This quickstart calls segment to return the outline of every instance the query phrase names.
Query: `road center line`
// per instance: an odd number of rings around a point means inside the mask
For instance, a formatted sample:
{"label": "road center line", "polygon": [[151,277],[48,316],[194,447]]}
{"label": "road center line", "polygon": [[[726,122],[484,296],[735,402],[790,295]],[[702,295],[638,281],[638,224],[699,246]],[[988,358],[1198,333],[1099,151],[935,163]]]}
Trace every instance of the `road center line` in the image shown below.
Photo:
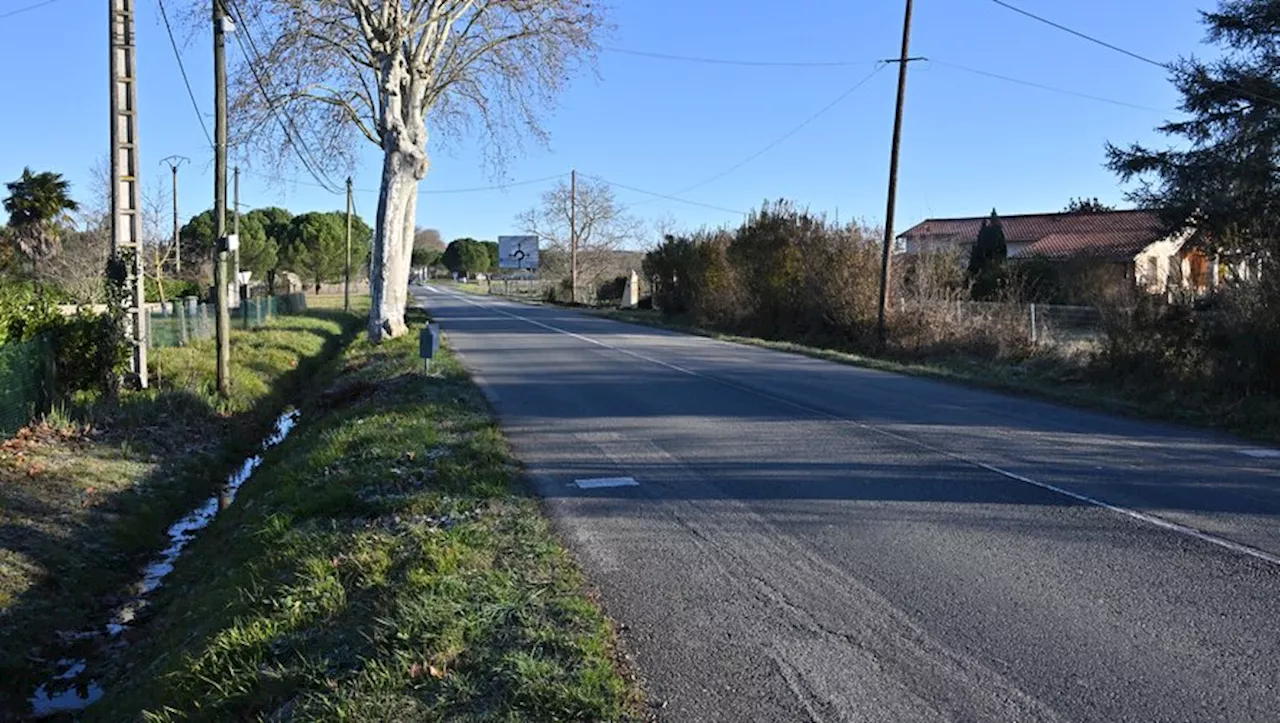
{"label": "road center line", "polygon": [[946,450],[895,432],[855,420],[734,382],[688,369],[642,354],[501,309],[494,305],[474,301],[461,294],[429,288],[430,290],[526,323],[687,375],[708,381],[822,417],[878,434],[993,473],[1011,480],[1034,486],[1162,529],[1199,540],[1233,552],[1280,566],[1280,557],[1271,553],[1147,513],[1117,505],[1006,470],[999,467]]}

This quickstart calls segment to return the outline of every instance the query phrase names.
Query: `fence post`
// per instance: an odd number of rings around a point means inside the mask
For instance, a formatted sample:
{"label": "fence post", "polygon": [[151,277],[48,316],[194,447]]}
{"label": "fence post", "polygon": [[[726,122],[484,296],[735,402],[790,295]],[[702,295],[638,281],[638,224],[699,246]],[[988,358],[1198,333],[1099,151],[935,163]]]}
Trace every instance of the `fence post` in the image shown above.
{"label": "fence post", "polygon": [[176,318],[179,331],[179,346],[186,346],[188,342],[187,324],[184,304],[179,299],[172,302],[174,314]]}
{"label": "fence post", "polygon": [[56,345],[52,332],[46,332],[39,336],[39,352],[44,362],[43,367],[44,376],[39,411],[41,415],[50,413],[53,409],[56,397],[57,379]]}
{"label": "fence post", "polygon": [[1033,301],[1030,305],[1030,340],[1033,345],[1038,343],[1037,314],[1036,304]]}

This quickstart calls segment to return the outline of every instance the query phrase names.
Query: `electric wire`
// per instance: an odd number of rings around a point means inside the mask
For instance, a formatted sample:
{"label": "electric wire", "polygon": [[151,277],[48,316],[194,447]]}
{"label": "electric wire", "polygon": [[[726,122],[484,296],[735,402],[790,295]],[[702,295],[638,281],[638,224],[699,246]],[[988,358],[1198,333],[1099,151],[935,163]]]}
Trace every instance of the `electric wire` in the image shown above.
{"label": "electric wire", "polygon": [[845,90],[833,100],[786,132],[747,157],[727,168],[703,180],[671,193],[672,196],[678,196],[705,186],[738,170],[791,138],[822,116],[834,108],[866,84],[885,67],[885,63],[879,63],[870,73]]}
{"label": "electric wire", "polygon": [[1127,102],[1105,97],[1043,84],[1037,82],[1025,80],[983,70],[941,60],[930,58],[928,62],[935,65],[1011,83],[1086,99],[1118,106],[1161,113],[1168,113],[1172,111]]}
{"label": "electric wire", "polygon": [[658,198],[709,209],[746,216],[746,212],[738,210],[677,197],[669,194],[662,194],[612,181],[599,176],[587,174],[579,174],[583,177],[591,179],[619,188]]}
{"label": "electric wire", "polygon": [[44,1],[15,9],[4,13],[0,13],[0,19],[11,17],[25,12],[49,5],[58,1],[56,0],[44,0]]}
{"label": "electric wire", "polygon": [[[242,52],[249,60],[248,65],[255,83],[261,92],[269,110],[279,125],[289,145],[294,151],[304,168],[324,190],[336,195],[343,192],[328,176],[316,160],[305,139],[291,119],[287,121],[274,102],[257,68],[261,60],[250,31],[236,0],[229,0],[229,7],[242,31],[233,33]],[[288,132],[291,127],[294,133]],[[246,48],[246,38],[249,44]]]}
{"label": "electric wire", "polygon": [[725,59],[679,55],[612,47],[604,47],[605,52],[664,60],[696,63],[703,64],[754,67],[847,67],[865,64],[865,61],[765,61]]}
{"label": "electric wire", "polygon": [[213,140],[195,96],[171,26],[163,0],[157,0],[162,19],[170,41],[178,67],[194,111],[200,123],[203,132],[210,147],[214,145]]}
{"label": "electric wire", "polygon": [[[1161,62],[1113,44],[1030,12],[1002,0],[990,0],[997,5],[1087,41],[1143,62],[1166,70],[1173,73],[1178,73],[1182,72],[1177,66],[1171,63]],[[1280,107],[1280,100],[1256,93],[1236,83],[1226,80],[1217,82],[1257,101]]]}

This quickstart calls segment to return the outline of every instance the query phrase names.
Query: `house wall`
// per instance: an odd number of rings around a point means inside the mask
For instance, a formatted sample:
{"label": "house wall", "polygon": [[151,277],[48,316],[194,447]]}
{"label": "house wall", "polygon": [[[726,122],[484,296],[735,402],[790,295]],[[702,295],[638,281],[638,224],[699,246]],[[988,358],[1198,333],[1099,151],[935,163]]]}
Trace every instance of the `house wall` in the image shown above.
{"label": "house wall", "polygon": [[1018,254],[1031,245],[1031,242],[1006,242],[1008,256],[1012,257]]}
{"label": "house wall", "polygon": [[1134,257],[1133,267],[1135,283],[1141,288],[1152,293],[1159,293],[1171,288],[1187,288],[1191,270],[1182,253],[1182,248],[1190,234],[1179,234],[1150,244]]}
{"label": "house wall", "polygon": [[954,240],[948,239],[909,239],[900,237],[895,239],[894,252],[910,255],[956,250],[967,259],[973,242],[965,243],[958,243]]}

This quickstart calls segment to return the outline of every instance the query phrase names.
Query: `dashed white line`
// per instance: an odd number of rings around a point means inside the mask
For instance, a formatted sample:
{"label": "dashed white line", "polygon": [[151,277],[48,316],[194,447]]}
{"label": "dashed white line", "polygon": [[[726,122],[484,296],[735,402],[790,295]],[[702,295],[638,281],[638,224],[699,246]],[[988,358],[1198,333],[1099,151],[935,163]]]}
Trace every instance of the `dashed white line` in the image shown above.
{"label": "dashed white line", "polygon": [[1259,459],[1280,459],[1280,450],[1272,449],[1242,449],[1236,451],[1240,454]]}
{"label": "dashed white line", "polygon": [[[1006,470],[920,441],[892,431],[844,417],[766,392],[685,368],[513,313],[489,304],[482,304],[455,293],[436,291],[468,303],[547,330],[564,335],[684,374],[715,383],[841,423],[851,424],[861,429],[894,439],[978,468],[983,469],[1008,479],[1037,487],[1162,529],[1196,539],[1227,550],[1280,566],[1280,556],[1153,515],[1110,503]],[[1240,450],[1245,454],[1252,452],[1274,452],[1280,458],[1280,450]]]}
{"label": "dashed white line", "polygon": [[574,484],[581,489],[589,489],[610,488],[632,486],[638,486],[639,483],[632,477],[611,477],[609,478],[593,478],[577,479]]}

